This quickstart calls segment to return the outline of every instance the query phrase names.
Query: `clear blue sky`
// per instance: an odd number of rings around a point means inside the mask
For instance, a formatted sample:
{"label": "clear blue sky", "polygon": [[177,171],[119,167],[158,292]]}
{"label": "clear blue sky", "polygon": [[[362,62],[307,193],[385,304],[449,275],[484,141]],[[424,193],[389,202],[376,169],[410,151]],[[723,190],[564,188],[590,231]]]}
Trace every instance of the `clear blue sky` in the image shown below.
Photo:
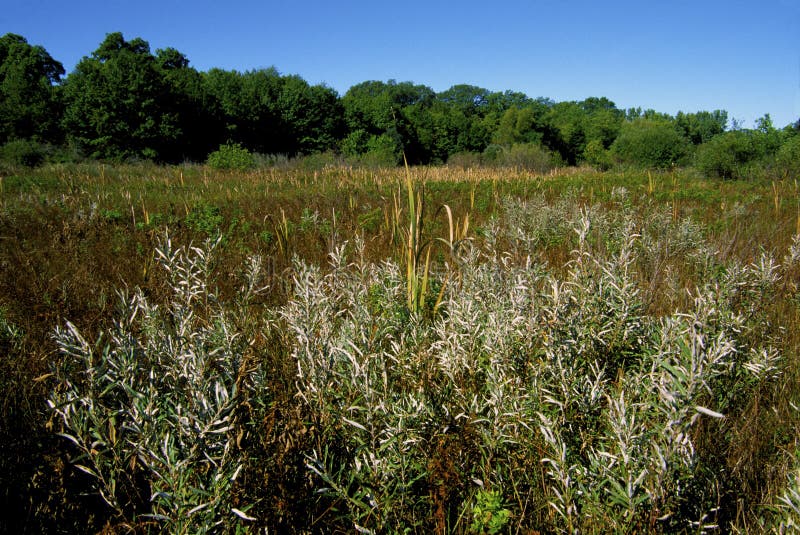
{"label": "clear blue sky", "polygon": [[216,67],[241,70],[274,66],[283,74],[297,74],[311,83],[325,83],[343,94],[351,85],[368,80],[412,81],[441,91],[457,83],[468,83],[494,90],[513,90],[561,101],[604,95],[623,108],[639,106],[667,112],[725,109],[748,128],[766,112],[780,128],[800,118],[800,0],[557,1],[457,2],[407,0],[402,2],[358,1],[208,1],[149,0],[125,1],[4,0],[0,15],[0,33],[21,33],[31,44],[41,44],[70,72],[81,57],[95,50],[108,32],[121,31],[127,39],[143,37],[153,50],[172,46],[185,54],[199,71]]}

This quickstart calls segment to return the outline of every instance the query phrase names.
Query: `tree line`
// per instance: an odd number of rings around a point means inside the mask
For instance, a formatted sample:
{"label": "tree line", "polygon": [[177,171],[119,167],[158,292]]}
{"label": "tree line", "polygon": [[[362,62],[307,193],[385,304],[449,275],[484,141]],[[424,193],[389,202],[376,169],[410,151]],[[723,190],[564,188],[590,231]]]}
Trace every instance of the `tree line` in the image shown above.
{"label": "tree line", "polygon": [[121,33],[110,33],[92,54],[82,58],[71,74],[41,46],[29,44],[23,36],[9,33],[0,38],[0,144],[7,156],[32,145],[56,147],[57,157],[114,160],[146,159],[161,162],[203,161],[220,146],[235,146],[253,153],[293,156],[330,152],[355,161],[385,165],[398,164],[404,155],[412,165],[450,162],[553,165],[585,163],[603,168],[622,162],[662,168],[692,162],[712,174],[734,178],[744,164],[755,161],[790,162],[800,160],[800,122],[777,129],[766,114],[754,129],[744,130],[722,110],[669,114],[638,108],[622,110],[606,97],[591,97],[581,101],[558,102],[513,91],[496,92],[472,85],[458,84],[442,92],[412,82],[368,81],[355,85],[343,95],[324,85],[311,85],[297,75],[283,75],[273,68],[239,71],[214,68],[202,73],[193,68],[185,55],[172,47],[152,52],[147,41],[140,38],[126,40]]}

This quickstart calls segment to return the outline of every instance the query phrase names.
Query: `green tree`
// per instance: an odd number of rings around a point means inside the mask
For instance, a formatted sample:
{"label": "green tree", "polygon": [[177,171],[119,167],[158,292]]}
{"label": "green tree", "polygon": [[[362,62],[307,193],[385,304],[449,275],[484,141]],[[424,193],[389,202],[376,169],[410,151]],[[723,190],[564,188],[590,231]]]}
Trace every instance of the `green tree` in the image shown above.
{"label": "green tree", "polygon": [[678,112],[675,119],[676,127],[692,144],[697,145],[708,142],[711,138],[724,132],[728,121],[728,115],[726,111],[722,110],[714,110],[713,112],[701,111],[694,113],[688,113]]}
{"label": "green tree", "polygon": [[160,151],[164,146],[178,141],[181,134],[176,114],[169,103],[169,86],[150,51],[148,43],[140,38],[126,41],[121,33],[111,33],[91,56],[83,58],[66,80],[64,90],[66,106],[63,124],[69,137],[91,157],[117,159],[140,157],[156,159],[162,157]]}
{"label": "green tree", "polygon": [[536,114],[535,110],[531,107],[518,108],[514,107],[507,109],[501,117],[496,131],[494,137],[494,142],[501,145],[509,146],[520,143],[532,143],[539,144],[542,140],[542,133],[538,131],[539,119]]}
{"label": "green tree", "polygon": [[788,137],[781,146],[777,152],[776,159],[777,169],[784,175],[795,178],[800,178],[800,134],[795,134]]}
{"label": "green tree", "polygon": [[365,155],[365,161],[372,165],[387,166],[395,166],[401,161],[401,148],[400,141],[396,135],[392,135],[391,131],[377,136],[372,136],[367,142],[367,151]]}
{"label": "green tree", "polygon": [[772,120],[769,114],[765,114],[764,116],[756,120],[756,128],[753,133],[754,137],[754,141],[761,156],[769,156],[773,155],[777,152],[784,140],[784,134],[775,128]]}
{"label": "green tree", "polygon": [[283,127],[278,103],[284,82],[275,68],[247,71],[243,73],[213,68],[204,75],[204,86],[208,95],[212,115],[220,129],[218,134],[222,142],[231,142],[240,143],[250,150],[262,153],[276,153],[286,145],[281,138],[287,133]]}
{"label": "green tree", "polygon": [[163,140],[158,149],[161,158],[171,161],[190,160],[198,161],[204,159],[208,153],[218,145],[218,138],[214,135],[215,125],[210,111],[206,105],[207,101],[202,74],[190,66],[186,56],[174,48],[156,49],[155,62],[166,84],[168,92],[163,103],[163,112],[177,127],[176,136]]}
{"label": "green tree", "polygon": [[488,110],[491,92],[483,88],[466,84],[460,84],[453,86],[445,91],[438,93],[436,97],[438,101],[444,103],[449,107],[458,110],[466,116],[479,115],[484,115]]}
{"label": "green tree", "polygon": [[[489,113],[495,113],[501,115],[508,109],[513,107],[522,108],[532,104],[534,100],[523,93],[508,90],[503,92],[494,92],[489,94],[487,98],[487,107]],[[535,102],[546,105],[553,103],[545,99],[537,99]]]}
{"label": "green tree", "polygon": [[744,178],[749,163],[763,155],[753,132],[744,130],[733,130],[714,137],[709,141],[699,146],[695,154],[695,166],[708,176],[731,179]]}
{"label": "green tree", "polygon": [[608,170],[612,165],[612,159],[609,150],[605,148],[601,140],[595,139],[588,142],[583,154],[583,160],[588,164],[602,170]]}
{"label": "green tree", "polygon": [[593,142],[599,142],[603,149],[608,149],[615,140],[619,134],[624,117],[624,112],[618,109],[614,103],[605,97],[590,97],[579,103],[579,104],[586,113],[586,117],[584,121],[584,127],[586,147]]}
{"label": "green tree", "polygon": [[553,129],[554,135],[544,141],[550,148],[559,152],[564,160],[571,165],[577,164],[584,152],[586,144],[586,123],[588,114],[578,102],[560,102],[550,108],[545,119]]}
{"label": "green tree", "polygon": [[321,152],[334,148],[338,140],[342,138],[343,126],[343,110],[337,92],[323,85],[310,86],[306,81],[296,75],[283,78],[276,106],[279,113],[280,123],[283,134],[280,139],[281,145],[273,151],[291,154]]}
{"label": "green tree", "polygon": [[364,129],[358,129],[349,133],[340,143],[340,152],[346,156],[353,157],[363,154],[367,151],[367,144],[371,136]]}
{"label": "green tree", "polygon": [[405,153],[410,163],[419,163],[430,161],[430,147],[423,146],[416,132],[427,125],[419,120],[435,101],[435,92],[427,86],[415,85],[410,82],[398,83],[392,79],[387,82],[369,81],[351,87],[342,98],[346,126],[348,132],[363,130],[371,136],[380,136],[387,134],[398,143],[401,151]]}
{"label": "green tree", "polygon": [[57,86],[64,71],[63,65],[52,58],[42,46],[31,45],[20,35],[9,33],[0,38],[0,144],[15,139],[32,139],[38,141],[58,141],[60,136],[59,123],[61,111],[58,100]]}
{"label": "green tree", "polygon": [[611,150],[614,155],[623,162],[647,167],[664,168],[677,164],[685,157],[688,151],[688,141],[675,129],[673,124],[662,119],[652,119],[642,118],[623,124],[619,135],[612,145]]}

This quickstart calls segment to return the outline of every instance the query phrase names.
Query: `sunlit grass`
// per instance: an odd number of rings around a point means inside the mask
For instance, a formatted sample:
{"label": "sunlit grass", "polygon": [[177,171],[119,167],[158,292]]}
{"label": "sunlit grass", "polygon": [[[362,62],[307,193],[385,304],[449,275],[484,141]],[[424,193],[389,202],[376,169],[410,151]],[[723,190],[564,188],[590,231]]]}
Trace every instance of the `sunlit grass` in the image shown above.
{"label": "sunlit grass", "polygon": [[[797,387],[798,189],[794,181],[711,181],[684,170],[662,172],[562,170],[539,176],[515,169],[366,169],[339,167],[213,172],[202,166],[179,167],[75,165],[22,170],[3,178],[0,200],[0,342],[3,348],[3,478],[35,502],[32,523],[86,529],[86,515],[98,530],[105,524],[194,531],[214,526],[308,530],[559,532],[765,530],[797,523],[794,483]],[[155,398],[163,399],[148,424],[141,417]]]}

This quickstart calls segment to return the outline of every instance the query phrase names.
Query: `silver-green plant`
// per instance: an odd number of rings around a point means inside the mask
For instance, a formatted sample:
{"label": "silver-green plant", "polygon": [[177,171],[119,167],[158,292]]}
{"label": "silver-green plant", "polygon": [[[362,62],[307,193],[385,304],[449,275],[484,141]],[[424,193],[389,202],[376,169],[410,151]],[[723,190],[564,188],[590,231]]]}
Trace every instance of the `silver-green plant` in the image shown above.
{"label": "silver-green plant", "polygon": [[[406,289],[399,268],[393,264],[369,265],[346,262],[346,246],[341,246],[331,253],[330,271],[324,275],[318,268],[295,261],[294,295],[282,311],[282,320],[291,338],[292,356],[297,365],[297,393],[313,416],[315,424],[329,437],[338,437],[335,443],[323,444],[307,453],[307,467],[321,482],[318,493],[345,505],[353,528],[361,532],[380,532],[397,525],[397,518],[418,506],[410,487],[424,475],[424,451],[420,431],[428,418],[429,409],[423,401],[424,395],[402,371],[412,365],[401,340],[412,318],[403,304]],[[356,247],[363,247],[363,241],[357,240]],[[357,248],[355,257],[363,256]]]}
{"label": "silver-green plant", "polygon": [[[91,475],[97,491],[121,516],[130,516],[129,497],[139,491],[151,504],[136,513],[174,532],[231,530],[252,517],[233,501],[237,480],[247,468],[236,439],[255,423],[243,420],[242,399],[266,408],[268,371],[245,357],[251,337],[261,329],[280,343],[294,366],[295,400],[305,422],[302,459],[324,519],[363,533],[426,530],[419,520],[436,515],[439,528],[450,531],[499,532],[531,528],[560,533],[714,531],[720,520],[714,494],[729,467],[711,459],[696,438],[716,428],[724,441],[756,392],[782,375],[781,328],[771,323],[769,309],[775,293],[791,286],[800,256],[797,238],[781,266],[768,251],[752,262],[736,261],[710,248],[692,219],[676,220],[664,213],[648,219],[634,210],[630,191],[614,190],[611,211],[602,205],[581,205],[573,194],[554,204],[508,200],[500,217],[487,225],[482,242],[461,240],[448,209],[450,265],[424,259],[419,265],[365,262],[364,239],[330,245],[328,266],[313,266],[296,258],[292,264],[293,290],[287,302],[256,317],[250,304],[261,289],[262,258],[252,256],[243,267],[244,281],[236,301],[223,303],[213,287],[214,247],[176,248],[165,238],[155,255],[168,282],[168,302],[156,306],[139,291],[121,294],[121,312],[113,328],[91,343],[70,323],[55,335],[61,350],[50,404],[76,454],[75,465]],[[574,249],[567,266],[548,267],[537,250],[553,243]],[[421,297],[423,284],[438,291],[436,315],[417,314]],[[648,308],[655,291],[671,293],[662,301],[676,308],[652,315]],[[699,282],[689,289],[674,274],[689,269]],[[417,199],[411,191],[409,212],[417,213]],[[794,504],[791,484],[783,503]],[[650,275],[663,276],[663,283],[650,284]]]}
{"label": "silver-green plant", "polygon": [[[244,462],[243,452],[236,446],[236,437],[241,428],[235,417],[240,398],[239,383],[250,373],[242,360],[247,341],[240,338],[211,284],[213,253],[219,241],[207,243],[204,247],[174,247],[169,237],[163,238],[155,253],[168,281],[169,301],[162,306],[152,304],[139,289],[120,293],[120,313],[113,327],[91,344],[71,322],[54,334],[61,354],[53,369],[59,385],[52,391],[48,404],[63,430],[60,434],[74,445],[74,465],[91,476],[96,491],[117,514],[129,521],[154,521],[161,529],[176,533],[217,532],[251,520],[242,506],[234,508],[233,489]],[[130,511],[128,504],[137,493],[150,502],[146,511]],[[255,280],[244,283],[245,295],[256,291]],[[258,277],[256,270],[250,270],[250,277]]]}

